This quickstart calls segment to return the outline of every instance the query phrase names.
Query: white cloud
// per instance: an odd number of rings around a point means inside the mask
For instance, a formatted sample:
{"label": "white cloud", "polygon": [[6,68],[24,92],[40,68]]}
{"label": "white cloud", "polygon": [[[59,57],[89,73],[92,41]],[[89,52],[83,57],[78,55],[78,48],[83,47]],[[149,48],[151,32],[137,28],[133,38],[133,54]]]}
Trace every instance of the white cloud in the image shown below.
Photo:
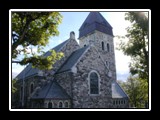
{"label": "white cloud", "polygon": [[125,56],[121,51],[117,51],[116,49],[115,53],[116,59],[116,64],[117,72],[121,74],[128,73],[129,71],[129,66],[128,68],[129,64],[130,60],[131,60],[129,56]]}
{"label": "white cloud", "polygon": [[108,22],[110,23],[113,28],[113,34],[116,35],[125,35],[127,33],[126,30],[127,27],[130,26],[130,22],[125,20],[125,12],[107,12],[107,16],[109,17],[105,17]]}
{"label": "white cloud", "polygon": [[117,80],[124,81],[126,81],[129,75],[129,73],[125,73],[123,74],[117,73]]}

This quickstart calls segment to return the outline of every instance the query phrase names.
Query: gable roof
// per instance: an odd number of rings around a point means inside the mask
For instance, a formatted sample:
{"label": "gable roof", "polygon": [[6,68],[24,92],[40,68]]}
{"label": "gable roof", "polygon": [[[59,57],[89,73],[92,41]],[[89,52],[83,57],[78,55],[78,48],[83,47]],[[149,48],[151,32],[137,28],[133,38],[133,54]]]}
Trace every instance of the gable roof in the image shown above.
{"label": "gable roof", "polygon": [[52,81],[47,84],[39,91],[32,96],[31,99],[70,99],[69,95],[65,92],[63,88],[56,82],[54,81]]}
{"label": "gable roof", "polygon": [[57,72],[58,73],[59,73],[71,70],[71,69],[77,62],[83,54],[87,49],[88,48],[90,47],[88,46],[86,46],[73,52],[66,61],[65,63],[64,61],[64,63]]}
{"label": "gable roof", "polygon": [[94,32],[92,31],[97,30],[99,31],[110,35],[113,36],[112,27],[102,15],[98,12],[90,12],[90,13],[86,19],[83,23],[79,30],[79,38],[80,38],[88,34]]}
{"label": "gable roof", "polygon": [[[40,70],[36,68],[32,68],[32,64],[30,64],[25,68],[24,69],[21,73],[18,74],[16,78],[21,79],[23,79],[23,77],[27,78],[32,76],[37,75]],[[51,49],[54,50],[57,52],[61,50],[61,48],[70,40],[67,40],[62,43]],[[42,56],[48,57],[47,56],[51,55],[51,53],[52,52],[48,51]]]}
{"label": "gable roof", "polygon": [[[50,50],[56,50],[54,51],[59,52],[61,49],[69,40],[67,40],[65,41],[53,48]],[[46,57],[50,55],[52,54],[50,53],[52,52],[48,51],[43,55]]]}
{"label": "gable roof", "polygon": [[127,95],[119,85],[117,82],[113,82],[112,85],[112,98],[128,98],[128,96]]}

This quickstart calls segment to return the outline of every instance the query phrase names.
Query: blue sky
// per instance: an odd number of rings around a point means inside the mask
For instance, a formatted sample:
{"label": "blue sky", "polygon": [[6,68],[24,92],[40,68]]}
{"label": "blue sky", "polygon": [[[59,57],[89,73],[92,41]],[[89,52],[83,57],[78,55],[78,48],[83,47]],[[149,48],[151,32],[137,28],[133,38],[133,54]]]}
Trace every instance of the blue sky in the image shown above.
{"label": "blue sky", "polygon": [[[64,41],[68,39],[69,37],[70,32],[73,31],[75,32],[75,35],[78,42],[79,33],[79,29],[82,24],[86,18],[88,16],[89,12],[60,12],[63,17],[62,23],[59,25],[58,29],[60,33],[58,37],[51,37],[50,40],[49,44],[47,45],[45,49],[46,51],[54,47]],[[126,28],[131,25],[130,24],[128,21],[125,21],[124,16],[125,13],[123,12],[100,12],[103,16],[110,24],[113,28],[113,33],[115,36],[118,35],[125,35],[126,33],[125,27]],[[130,57],[124,55],[122,52],[115,49],[116,64],[117,76],[117,80],[126,80],[129,75],[129,70],[128,66],[130,61]],[[21,72],[24,67],[17,64],[12,64],[12,73],[14,73],[14,76]],[[118,42],[120,41],[116,38],[114,38],[114,45],[116,49]]]}

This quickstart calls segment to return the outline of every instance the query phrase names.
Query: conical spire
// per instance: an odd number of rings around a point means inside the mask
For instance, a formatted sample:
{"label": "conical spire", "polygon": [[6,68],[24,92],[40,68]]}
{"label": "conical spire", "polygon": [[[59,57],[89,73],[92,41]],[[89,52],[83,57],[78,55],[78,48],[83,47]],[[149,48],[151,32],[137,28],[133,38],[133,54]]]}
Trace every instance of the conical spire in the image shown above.
{"label": "conical spire", "polygon": [[99,31],[113,36],[112,27],[99,12],[90,12],[90,13],[86,19],[83,23],[79,30],[79,38],[80,38],[90,33],[94,32],[94,30],[98,30]]}

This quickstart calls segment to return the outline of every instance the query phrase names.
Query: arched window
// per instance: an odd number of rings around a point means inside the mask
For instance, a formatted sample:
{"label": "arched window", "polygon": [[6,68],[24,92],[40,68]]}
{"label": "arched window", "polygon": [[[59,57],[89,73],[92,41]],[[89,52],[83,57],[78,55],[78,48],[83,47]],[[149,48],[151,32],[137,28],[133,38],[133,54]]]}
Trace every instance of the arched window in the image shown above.
{"label": "arched window", "polygon": [[107,52],[110,52],[110,47],[108,42],[107,45]]}
{"label": "arched window", "polygon": [[115,99],[113,102],[113,105],[115,105]]}
{"label": "arched window", "polygon": [[86,44],[83,46],[86,47]]}
{"label": "arched window", "polygon": [[32,93],[34,88],[33,82],[30,87],[30,93]]}
{"label": "arched window", "polygon": [[49,102],[48,104],[48,108],[52,108],[52,102]]}
{"label": "arched window", "polygon": [[65,102],[65,108],[68,108],[69,106],[68,102]]}
{"label": "arched window", "polygon": [[63,103],[61,102],[59,102],[59,108],[62,108],[63,107]]}
{"label": "arched window", "polygon": [[99,86],[98,81],[99,83],[98,79],[98,76],[96,72],[92,72],[90,75],[90,94],[99,94]]}
{"label": "arched window", "polygon": [[102,50],[104,50],[104,42],[102,41],[101,45],[102,43]]}

